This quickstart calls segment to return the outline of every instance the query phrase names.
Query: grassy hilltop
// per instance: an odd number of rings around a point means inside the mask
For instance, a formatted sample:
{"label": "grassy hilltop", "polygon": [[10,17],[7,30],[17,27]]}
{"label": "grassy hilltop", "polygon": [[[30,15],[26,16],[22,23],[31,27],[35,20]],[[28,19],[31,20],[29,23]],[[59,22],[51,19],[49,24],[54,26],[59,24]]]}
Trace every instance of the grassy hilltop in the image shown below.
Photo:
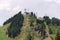
{"label": "grassy hilltop", "polygon": [[55,19],[55,21],[51,21],[53,20],[51,19],[47,16],[46,16],[42,18],[37,18],[37,17],[33,12],[29,13],[30,12],[26,12],[23,14],[22,15],[20,11],[19,13],[10,18],[5,22],[4,23],[2,27],[0,27],[0,40],[56,40],[57,39],[56,35],[59,33],[60,35],[60,29],[59,31],[60,27],[60,23],[59,25],[60,20],[57,22],[58,19]]}

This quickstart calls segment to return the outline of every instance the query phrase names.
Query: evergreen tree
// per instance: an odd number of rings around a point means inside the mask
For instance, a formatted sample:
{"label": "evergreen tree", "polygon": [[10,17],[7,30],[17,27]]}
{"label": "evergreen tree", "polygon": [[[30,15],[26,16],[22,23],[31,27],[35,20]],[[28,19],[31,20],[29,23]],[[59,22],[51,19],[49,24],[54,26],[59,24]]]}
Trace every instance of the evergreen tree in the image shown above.
{"label": "evergreen tree", "polygon": [[14,16],[10,25],[7,30],[9,30],[7,32],[8,36],[14,38],[19,34],[20,34],[21,28],[23,25],[24,18],[22,14],[21,13],[20,11],[19,13]]}
{"label": "evergreen tree", "polygon": [[43,19],[44,17],[45,21],[47,24],[48,26],[51,22],[51,18],[50,20],[49,16],[44,16]]}

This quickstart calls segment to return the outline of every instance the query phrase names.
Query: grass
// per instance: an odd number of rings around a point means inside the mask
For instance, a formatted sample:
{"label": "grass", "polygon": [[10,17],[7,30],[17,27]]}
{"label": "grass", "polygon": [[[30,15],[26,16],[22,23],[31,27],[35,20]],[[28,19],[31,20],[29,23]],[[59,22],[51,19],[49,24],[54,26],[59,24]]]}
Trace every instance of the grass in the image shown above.
{"label": "grass", "polygon": [[6,25],[5,25],[2,27],[0,27],[0,40],[8,40],[6,33],[7,27],[10,25],[8,24]]}
{"label": "grass", "polygon": [[48,27],[51,28],[51,29],[54,35],[55,34],[56,34],[58,30],[60,34],[60,26],[55,26],[51,25],[51,26]]}
{"label": "grass", "polygon": [[[10,23],[6,25],[5,25],[2,27],[0,27],[0,40],[29,40],[28,37],[29,37],[29,33],[31,35],[33,39],[31,40],[42,40],[42,38],[33,30],[32,29],[30,26],[30,22],[33,21],[34,27],[36,26],[36,18],[32,17],[34,16],[26,15],[28,16],[24,15],[24,22],[23,26],[21,30],[21,33],[15,38],[14,39],[12,38],[7,37],[6,33],[7,29],[10,24]],[[60,32],[59,28],[60,30],[60,26],[56,26],[50,25],[52,26],[47,26],[49,27],[49,29],[50,27],[53,32],[54,33],[50,35],[53,39],[54,40],[55,40],[55,36],[57,32],[58,29],[59,31]],[[40,23],[39,26],[41,26]],[[47,28],[46,30],[48,30]],[[42,20],[43,20],[43,19],[42,18]]]}
{"label": "grass", "polygon": [[[27,22],[26,25],[22,28],[22,31],[20,35],[16,37],[15,39],[9,38],[9,37],[7,37],[6,32],[9,25],[9,24],[3,26],[3,27],[0,27],[0,40],[20,40],[20,39],[23,40],[24,39],[24,40],[29,40],[27,39],[28,37],[27,37],[29,33],[29,30],[32,31],[30,28]],[[53,33],[56,33],[57,32],[56,30],[60,28],[59,26],[49,26],[52,29]],[[33,37],[33,40],[41,40],[41,37],[38,36],[35,34],[32,37]],[[53,40],[55,40],[55,36],[56,34],[52,34],[50,35],[53,38]],[[28,30],[28,31],[27,30]],[[25,38],[25,39],[24,38]]]}

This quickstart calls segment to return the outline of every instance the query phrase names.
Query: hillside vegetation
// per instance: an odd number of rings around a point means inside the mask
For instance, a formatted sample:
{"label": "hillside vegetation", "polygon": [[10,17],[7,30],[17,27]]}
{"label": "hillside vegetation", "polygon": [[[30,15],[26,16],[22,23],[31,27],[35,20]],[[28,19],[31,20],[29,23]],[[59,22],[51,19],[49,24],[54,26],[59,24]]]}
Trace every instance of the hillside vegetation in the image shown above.
{"label": "hillside vegetation", "polygon": [[24,14],[21,13],[21,10],[19,13],[10,18],[6,21],[4,23],[2,27],[0,27],[0,40],[59,40],[60,38],[59,34],[60,36],[60,19],[54,17],[51,19],[50,20],[49,16],[45,16],[42,18],[37,18],[37,16],[32,12],[24,12]]}

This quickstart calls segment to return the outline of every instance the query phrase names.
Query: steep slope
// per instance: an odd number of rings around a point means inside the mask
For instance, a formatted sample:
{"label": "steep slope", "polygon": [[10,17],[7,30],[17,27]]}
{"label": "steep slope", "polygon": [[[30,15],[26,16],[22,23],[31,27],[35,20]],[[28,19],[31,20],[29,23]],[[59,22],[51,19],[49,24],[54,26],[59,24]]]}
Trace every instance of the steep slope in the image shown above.
{"label": "steep slope", "polygon": [[[28,13],[27,14],[23,14],[24,17],[24,22],[23,22],[23,25],[22,28],[20,28],[21,31],[20,31],[20,34],[14,38],[10,38],[10,37],[9,38],[6,32],[7,32],[7,30],[9,27],[11,23],[10,21],[11,21],[11,18],[9,22],[6,22],[5,25],[3,27],[0,27],[0,40],[52,40],[52,39],[55,40],[55,35],[56,35],[58,29],[60,29],[60,26],[59,27],[57,26],[56,27],[54,25],[47,25],[47,23],[44,20],[43,18],[38,19],[38,22],[37,22],[37,18],[34,16]],[[49,34],[49,29],[51,29],[52,32],[53,32],[53,34]],[[44,32],[46,32],[46,34]],[[44,36],[46,37],[44,38]],[[16,27],[14,26],[14,27]],[[20,17],[20,16],[19,16]],[[19,19],[19,18],[18,18]],[[13,20],[13,19],[12,19]],[[7,23],[7,24],[6,24]],[[41,36],[42,35],[42,36]],[[46,36],[45,35],[46,35]]]}
{"label": "steep slope", "polygon": [[[0,27],[0,40],[8,40],[6,33],[7,29],[10,24],[11,23],[7,24],[2,27]],[[9,40],[10,40],[10,39],[9,38]]]}
{"label": "steep slope", "polygon": [[51,40],[51,37],[50,37],[48,25],[47,25],[45,21],[44,23],[46,27],[46,30],[45,30],[48,37],[43,40]]}
{"label": "steep slope", "polygon": [[[34,35],[35,33],[34,33],[34,29],[32,29],[32,27],[30,27],[30,23],[31,23],[31,21],[34,21],[33,25],[34,24],[34,27],[36,25],[36,18],[34,18],[33,16],[30,15],[30,14],[24,15],[24,23],[23,23],[23,27],[21,28],[21,31],[19,35],[16,38],[9,38],[9,37],[8,38],[6,33],[7,29],[10,24],[6,24],[6,25],[4,25],[3,27],[0,27],[0,33],[1,34],[0,37],[2,37],[0,38],[1,40],[30,40],[31,39],[31,40],[40,40],[40,37],[37,37],[36,35]],[[35,21],[34,20],[35,20]]]}
{"label": "steep slope", "polygon": [[[29,35],[30,29],[30,23],[28,17],[28,15],[24,15],[24,22],[23,26],[21,30],[20,36],[18,36],[19,38],[19,40],[27,40],[27,36]],[[17,39],[18,39],[18,38],[17,37]]]}

